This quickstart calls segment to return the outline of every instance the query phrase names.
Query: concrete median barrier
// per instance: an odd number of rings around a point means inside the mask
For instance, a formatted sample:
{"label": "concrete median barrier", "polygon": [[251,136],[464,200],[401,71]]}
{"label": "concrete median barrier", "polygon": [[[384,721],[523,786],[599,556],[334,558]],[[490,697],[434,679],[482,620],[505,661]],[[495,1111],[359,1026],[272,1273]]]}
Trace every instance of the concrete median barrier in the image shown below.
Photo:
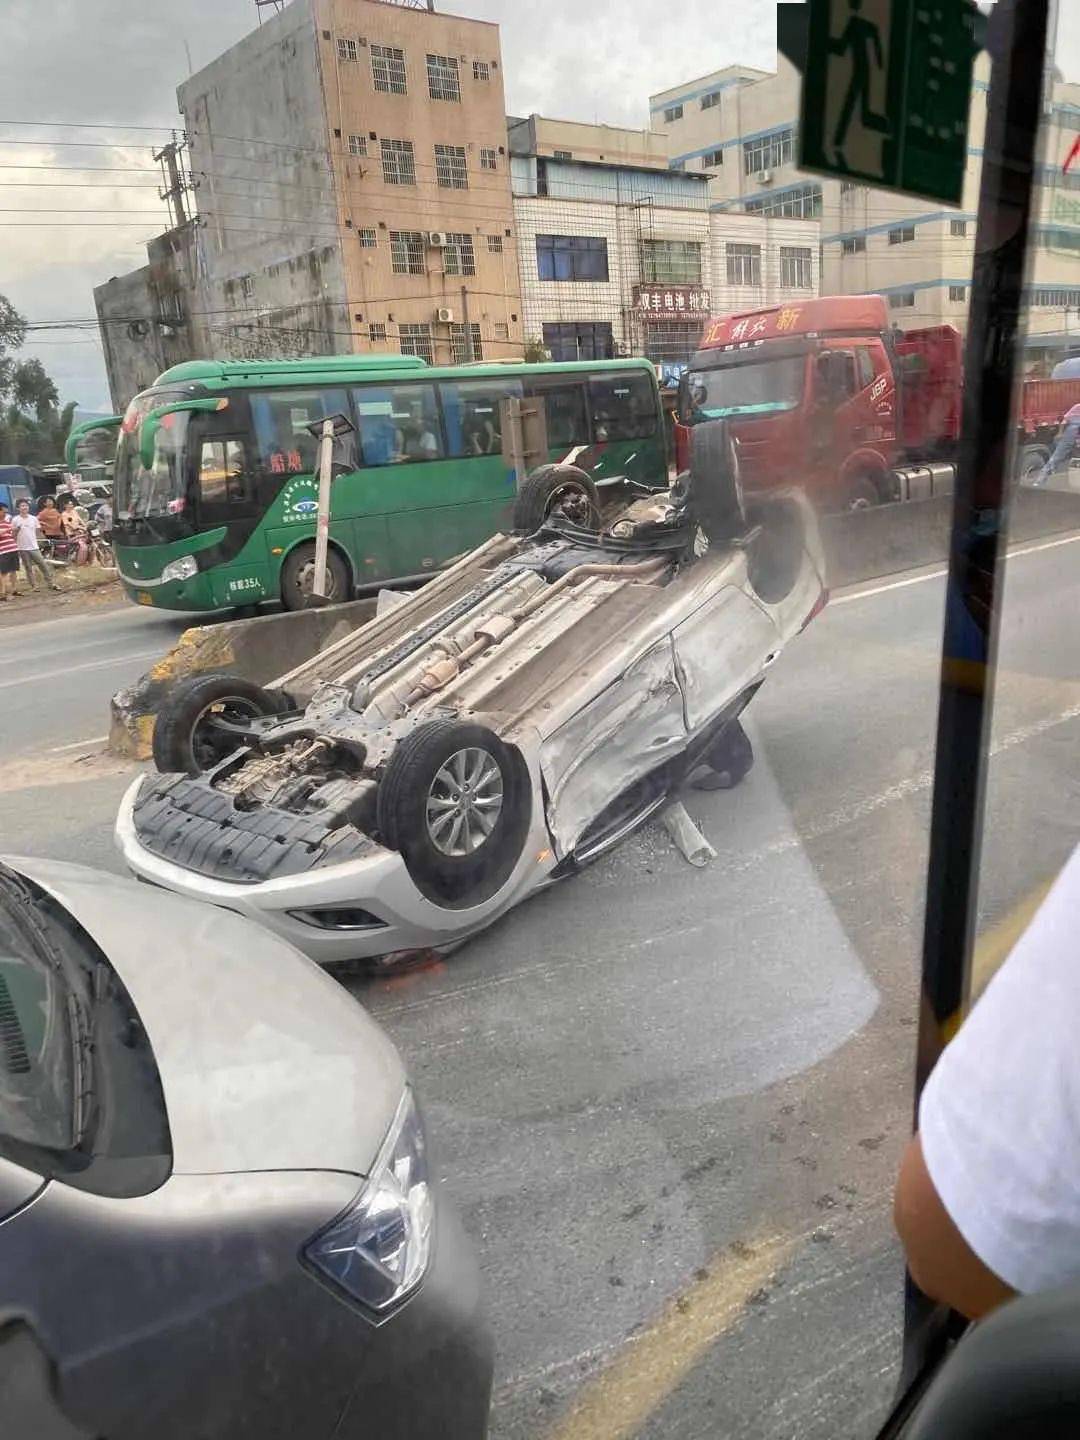
{"label": "concrete median barrier", "polygon": [[229,672],[259,684],[267,684],[368,621],[376,612],[375,598],[337,605],[193,627],[184,632],[177,643],[134,685],[118,692],[112,699],[109,749],[112,753],[139,760],[150,759],[156,711],[167,688],[178,680],[192,675]]}
{"label": "concrete median barrier", "polygon": [[[846,514],[822,517],[822,533],[828,567],[828,583],[833,590],[904,571],[944,562],[948,556],[952,496],[942,495],[931,499],[910,501]],[[1058,533],[1080,530],[1080,494],[1027,488],[1017,491],[1012,508],[1009,535],[1010,543],[1021,543]]]}

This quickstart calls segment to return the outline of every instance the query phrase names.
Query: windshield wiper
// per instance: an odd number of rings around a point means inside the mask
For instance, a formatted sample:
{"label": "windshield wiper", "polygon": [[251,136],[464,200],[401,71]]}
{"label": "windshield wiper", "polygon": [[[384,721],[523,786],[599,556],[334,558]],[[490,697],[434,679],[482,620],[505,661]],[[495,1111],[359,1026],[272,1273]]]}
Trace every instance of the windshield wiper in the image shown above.
{"label": "windshield wiper", "polygon": [[72,1065],[73,1144],[76,1148],[87,1133],[93,1100],[92,1032],[89,1020],[75,994],[69,990],[67,999]]}

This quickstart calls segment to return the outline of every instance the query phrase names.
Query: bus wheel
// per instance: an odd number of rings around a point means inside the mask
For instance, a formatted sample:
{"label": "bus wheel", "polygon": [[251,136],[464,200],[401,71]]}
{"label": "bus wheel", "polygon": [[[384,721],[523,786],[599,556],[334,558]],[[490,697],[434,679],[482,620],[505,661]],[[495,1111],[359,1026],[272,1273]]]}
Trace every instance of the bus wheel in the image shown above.
{"label": "bus wheel", "polygon": [[[281,569],[281,597],[284,607],[289,610],[298,610],[307,607],[313,594],[315,570],[315,543],[306,543],[296,547],[286,558]],[[328,603],[338,603],[349,598],[349,572],[346,563],[332,546],[327,554],[326,599]]]}
{"label": "bus wheel", "polygon": [[535,533],[549,518],[560,517],[573,524],[588,529],[598,529],[600,522],[600,502],[596,486],[585,471],[575,466],[548,464],[539,467],[530,473],[521,488],[514,506],[513,521],[515,530],[527,534]]}
{"label": "bus wheel", "polygon": [[399,741],[380,781],[377,797],[377,824],[384,843],[401,854],[415,883],[432,899],[451,907],[475,904],[492,895],[506,881],[520,857],[529,827],[531,804],[527,770],[520,756],[485,726],[445,719],[429,721]]}
{"label": "bus wheel", "polygon": [[152,754],[156,768],[162,773],[201,774],[245,744],[245,731],[252,720],[281,713],[290,707],[288,697],[282,692],[269,690],[237,676],[218,674],[189,677],[173,685],[167,693],[155,720]]}

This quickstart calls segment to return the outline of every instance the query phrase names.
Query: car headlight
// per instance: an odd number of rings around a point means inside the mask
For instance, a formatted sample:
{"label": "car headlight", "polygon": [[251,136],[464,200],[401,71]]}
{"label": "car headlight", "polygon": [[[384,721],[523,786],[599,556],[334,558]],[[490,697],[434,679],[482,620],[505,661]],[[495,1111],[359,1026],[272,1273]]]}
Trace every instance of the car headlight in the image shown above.
{"label": "car headlight", "polygon": [[425,1274],[431,1253],[435,1195],[429,1180],[425,1135],[411,1090],[407,1086],[390,1129],[363,1189],[349,1208],[308,1243],[303,1254],[313,1267],[381,1318],[416,1289]]}
{"label": "car headlight", "polygon": [[171,581],[184,580],[194,577],[198,571],[197,561],[193,555],[186,555],[171,562],[164,567],[160,577],[162,584]]}

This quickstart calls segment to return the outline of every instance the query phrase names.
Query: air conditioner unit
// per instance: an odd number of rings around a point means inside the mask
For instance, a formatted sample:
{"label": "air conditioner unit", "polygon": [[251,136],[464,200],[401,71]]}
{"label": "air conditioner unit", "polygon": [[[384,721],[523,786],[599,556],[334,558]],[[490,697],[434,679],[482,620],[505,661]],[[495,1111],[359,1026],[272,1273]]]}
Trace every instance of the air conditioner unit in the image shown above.
{"label": "air conditioner unit", "polygon": [[454,312],[452,308],[446,307],[439,307],[436,311],[436,320],[440,323],[452,323],[454,320]]}
{"label": "air conditioner unit", "polygon": [[451,244],[450,235],[446,232],[433,232],[428,233],[428,242],[431,247],[438,248],[446,248]]}
{"label": "air conditioner unit", "polygon": [[773,172],[768,169],[764,169],[757,172],[755,178],[757,183],[763,185],[771,184],[773,179]]}

